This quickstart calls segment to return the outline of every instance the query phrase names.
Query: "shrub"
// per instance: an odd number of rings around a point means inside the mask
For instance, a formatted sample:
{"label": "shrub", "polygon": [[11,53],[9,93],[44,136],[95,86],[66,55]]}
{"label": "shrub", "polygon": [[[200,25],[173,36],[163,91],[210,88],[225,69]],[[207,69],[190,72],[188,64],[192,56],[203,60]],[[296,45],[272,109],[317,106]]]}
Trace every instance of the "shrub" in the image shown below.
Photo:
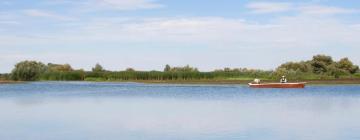
{"label": "shrub", "polygon": [[18,63],[17,63],[11,73],[11,76],[13,80],[30,81],[34,81],[39,79],[40,75],[46,71],[46,67],[43,63],[34,61],[23,61]]}

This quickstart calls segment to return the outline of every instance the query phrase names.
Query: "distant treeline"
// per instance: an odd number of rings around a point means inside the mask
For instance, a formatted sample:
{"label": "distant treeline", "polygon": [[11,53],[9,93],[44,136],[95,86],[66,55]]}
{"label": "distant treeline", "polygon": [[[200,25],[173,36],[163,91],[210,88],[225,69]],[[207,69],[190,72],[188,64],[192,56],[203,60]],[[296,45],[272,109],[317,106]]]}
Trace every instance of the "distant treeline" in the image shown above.
{"label": "distant treeline", "polygon": [[96,64],[91,71],[85,71],[81,69],[75,70],[68,64],[53,64],[51,63],[45,64],[41,62],[31,61],[23,61],[16,64],[15,67],[10,74],[4,74],[0,75],[0,79],[8,79],[20,81],[54,80],[55,81],[121,81],[152,80],[249,80],[254,78],[269,79],[267,80],[277,79],[284,74],[289,79],[297,80],[306,79],[327,79],[350,78],[360,78],[359,67],[355,65],[347,58],[343,58],[338,61],[334,61],[331,56],[321,55],[315,55],[311,60],[298,62],[288,62],[281,65],[274,70],[269,71],[243,68],[225,68],[216,70],[209,72],[201,72],[197,69],[188,65],[183,67],[171,67],[170,65],[166,65],[163,71],[138,71],[132,68],[128,68],[122,71],[109,71],[104,69],[100,64]]}

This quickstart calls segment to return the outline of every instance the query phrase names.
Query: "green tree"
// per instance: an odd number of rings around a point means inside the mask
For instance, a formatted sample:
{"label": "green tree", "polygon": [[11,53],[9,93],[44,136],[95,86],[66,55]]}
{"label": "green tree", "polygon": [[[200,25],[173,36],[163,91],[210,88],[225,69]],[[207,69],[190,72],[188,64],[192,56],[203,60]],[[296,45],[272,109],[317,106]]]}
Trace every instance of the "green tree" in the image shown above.
{"label": "green tree", "polygon": [[331,56],[323,55],[317,55],[313,56],[313,57],[312,61],[315,62],[321,62],[325,64],[326,65],[330,65],[334,62]]}
{"label": "green tree", "polygon": [[187,65],[183,67],[175,67],[171,68],[171,71],[174,72],[199,72],[197,68],[191,67],[188,65]]}
{"label": "green tree", "polygon": [[131,72],[135,72],[135,69],[133,68],[128,68],[124,71]]}
{"label": "green tree", "polygon": [[17,63],[11,73],[11,76],[13,80],[30,81],[38,80],[41,74],[45,72],[47,68],[43,63],[34,61],[24,61]]}
{"label": "green tree", "polygon": [[278,68],[273,72],[273,78],[276,79],[281,77],[282,76],[287,76],[289,72],[286,68],[280,68],[282,67]]}
{"label": "green tree", "polygon": [[328,67],[328,74],[332,76],[334,76],[334,78],[340,78],[341,75],[345,75],[349,74],[348,72],[342,69],[339,69],[336,65],[338,64],[333,64],[329,66]]}
{"label": "green tree", "polygon": [[96,66],[92,68],[92,72],[104,72],[105,71],[102,66],[98,63],[95,65]]}
{"label": "green tree", "polygon": [[336,67],[337,65],[337,68],[344,70],[352,74],[356,73],[359,69],[359,67],[358,66],[353,64],[348,58],[343,58],[338,61]]}
{"label": "green tree", "polygon": [[165,69],[164,67],[164,72],[169,72],[171,69],[170,65],[166,64]]}
{"label": "green tree", "polygon": [[324,62],[318,61],[313,61],[312,60],[311,65],[313,68],[313,73],[317,74],[321,74],[326,73],[328,69],[326,64]]}
{"label": "green tree", "polygon": [[334,62],[331,56],[323,55],[315,55],[311,61],[311,63],[310,61],[313,71],[313,73],[318,74],[323,74],[327,72],[328,70],[328,66],[329,66],[334,63]]}
{"label": "green tree", "polygon": [[224,72],[231,72],[233,70],[230,68],[226,67],[225,69],[224,67]]}
{"label": "green tree", "polygon": [[72,69],[71,65],[67,64],[63,64],[62,66],[62,64],[58,64],[48,63],[47,68],[48,66],[48,71],[53,72],[68,72],[73,71],[73,67]]}
{"label": "green tree", "polygon": [[302,62],[304,61],[300,62],[288,62],[283,64],[278,67],[279,68],[283,68],[287,70],[291,70],[304,72],[305,73],[311,71],[311,65],[306,62]]}

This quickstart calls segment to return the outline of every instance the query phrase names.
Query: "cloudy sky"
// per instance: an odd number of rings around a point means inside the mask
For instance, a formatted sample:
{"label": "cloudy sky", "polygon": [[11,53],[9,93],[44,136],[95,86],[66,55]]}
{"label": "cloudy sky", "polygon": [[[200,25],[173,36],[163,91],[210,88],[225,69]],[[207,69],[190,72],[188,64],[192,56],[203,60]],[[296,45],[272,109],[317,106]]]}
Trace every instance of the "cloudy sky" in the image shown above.
{"label": "cloudy sky", "polygon": [[96,63],[102,64],[106,69],[115,70],[122,70],[128,67],[132,67],[138,70],[160,70],[167,64],[178,66],[189,64],[205,71],[226,67],[243,67],[267,69],[272,69],[283,62],[310,59],[313,54],[324,54],[331,55],[336,59],[343,57],[348,57],[360,65],[360,0],[326,0],[282,1],[234,0],[0,0],[0,72],[10,72],[16,62],[23,60],[35,60],[44,62],[63,63],[69,63],[75,68],[82,68],[89,69]]}

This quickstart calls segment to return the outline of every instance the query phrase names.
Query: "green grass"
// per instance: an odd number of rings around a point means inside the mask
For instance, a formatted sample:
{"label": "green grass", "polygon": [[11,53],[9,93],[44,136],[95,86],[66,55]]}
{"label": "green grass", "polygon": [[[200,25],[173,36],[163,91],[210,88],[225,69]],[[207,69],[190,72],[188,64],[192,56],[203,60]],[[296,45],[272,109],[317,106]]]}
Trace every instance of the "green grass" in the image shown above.
{"label": "green grass", "polygon": [[100,77],[87,77],[83,80],[86,81],[91,81],[96,82],[100,82],[109,81],[107,79]]}
{"label": "green grass", "polygon": [[[236,77],[232,78],[223,78],[223,80],[254,80],[254,78],[246,77]],[[260,78],[263,80],[269,80],[271,79],[265,78]]]}

